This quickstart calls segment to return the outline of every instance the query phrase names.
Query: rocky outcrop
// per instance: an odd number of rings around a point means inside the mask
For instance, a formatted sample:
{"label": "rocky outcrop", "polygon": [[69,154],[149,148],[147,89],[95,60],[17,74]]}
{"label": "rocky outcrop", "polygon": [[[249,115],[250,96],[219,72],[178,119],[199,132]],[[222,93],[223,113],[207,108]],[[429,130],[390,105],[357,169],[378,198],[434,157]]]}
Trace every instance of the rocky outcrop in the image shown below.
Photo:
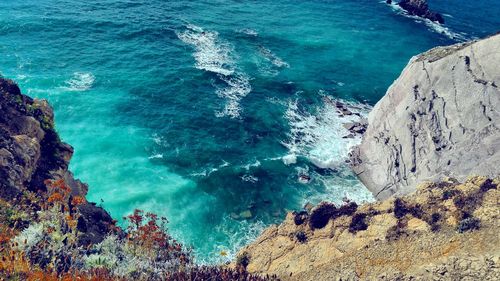
{"label": "rocky outcrop", "polygon": [[411,59],[409,64],[369,115],[368,127],[361,144],[352,151],[351,160],[353,169],[364,184],[379,199],[387,198],[392,195],[406,194],[414,191],[417,183],[428,180],[437,180],[445,175],[463,180],[467,175],[472,174],[494,177],[499,175],[500,159],[500,87],[500,34],[485,39],[446,47],[438,47]]}
{"label": "rocky outcrop", "polygon": [[500,276],[500,254],[498,250],[500,239],[498,232],[500,213],[498,206],[500,198],[499,179],[493,180],[482,177],[470,177],[462,184],[451,178],[439,183],[426,183],[419,186],[416,193],[399,199],[391,198],[385,201],[367,204],[359,207],[352,203],[336,207],[331,204],[321,204],[309,212],[305,211],[289,213],[285,221],[280,225],[271,226],[253,243],[240,251],[238,261],[245,261],[247,271],[264,275],[275,274],[282,280],[463,280],[498,280]]}
{"label": "rocky outcrop", "polygon": [[[0,198],[10,202],[14,202],[20,199],[25,191],[31,191],[43,198],[47,196],[46,180],[57,180],[62,179],[70,187],[72,196],[85,196],[87,192],[87,186],[74,178],[68,167],[73,151],[71,146],[62,142],[54,128],[54,117],[52,109],[45,100],[37,100],[21,94],[19,87],[12,81],[0,78]],[[81,214],[79,221],[88,226],[79,238],[81,244],[99,243],[108,232],[108,227],[113,223],[109,214],[101,208],[92,203],[86,202],[78,207]]]}
{"label": "rocky outcrop", "polygon": [[[431,11],[426,0],[401,0],[398,4],[401,8],[405,10],[411,15],[412,15],[428,19],[432,21],[437,22],[442,24],[444,23],[444,19],[441,14]],[[393,1],[387,2],[389,5]]]}

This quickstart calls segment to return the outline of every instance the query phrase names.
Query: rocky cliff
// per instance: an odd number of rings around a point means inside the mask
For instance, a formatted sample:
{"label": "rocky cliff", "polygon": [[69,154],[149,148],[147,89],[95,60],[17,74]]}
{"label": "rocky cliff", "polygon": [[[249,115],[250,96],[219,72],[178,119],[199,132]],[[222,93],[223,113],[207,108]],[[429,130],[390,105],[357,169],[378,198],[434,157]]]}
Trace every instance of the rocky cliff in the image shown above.
{"label": "rocky cliff", "polygon": [[[26,191],[34,192],[43,200],[47,200],[48,195],[46,182],[52,180],[63,180],[71,190],[71,197],[85,197],[87,190],[87,186],[74,178],[68,167],[73,151],[71,146],[62,142],[54,128],[54,115],[52,109],[45,100],[37,100],[21,94],[20,90],[14,82],[0,78],[0,199],[13,203],[23,198]],[[82,233],[79,239],[80,244],[84,245],[100,242],[108,232],[108,227],[112,224],[112,219],[106,211],[92,203],[85,202],[77,207],[81,215],[78,222],[79,229]]]}
{"label": "rocky cliff", "polygon": [[399,195],[414,191],[417,183],[427,180],[436,180],[444,176],[450,176],[462,180],[469,174],[474,174],[494,177],[499,175],[500,150],[500,87],[500,34],[485,39],[446,47],[438,47],[411,59],[408,65],[369,115],[369,125],[362,142],[352,153],[352,166],[360,179],[377,198],[384,199],[394,194]]}
{"label": "rocky cliff", "polygon": [[357,206],[353,203],[338,207],[325,203],[321,204],[310,212],[299,212],[289,213],[282,225],[269,227],[256,241],[239,252],[239,260],[245,260],[249,272],[261,274],[275,274],[283,280],[419,280],[500,280],[500,237],[498,233],[500,213],[499,207],[500,194],[498,190],[499,180],[493,180],[482,177],[471,177],[462,184],[451,178],[439,183],[428,183],[420,185],[416,193],[399,199],[392,198],[386,201]]}
{"label": "rocky cliff", "polygon": [[[369,115],[368,126],[361,145],[355,148],[351,156],[352,165],[361,180],[381,201],[360,206],[352,202],[339,206],[328,203],[321,203],[310,211],[290,212],[282,224],[269,227],[255,242],[242,249],[235,264],[244,264],[249,272],[260,274],[275,274],[283,280],[500,280],[499,192],[500,136],[499,128],[500,74],[500,34],[485,39],[447,47],[439,47],[411,59],[409,64]],[[483,175],[465,177],[470,174]]]}

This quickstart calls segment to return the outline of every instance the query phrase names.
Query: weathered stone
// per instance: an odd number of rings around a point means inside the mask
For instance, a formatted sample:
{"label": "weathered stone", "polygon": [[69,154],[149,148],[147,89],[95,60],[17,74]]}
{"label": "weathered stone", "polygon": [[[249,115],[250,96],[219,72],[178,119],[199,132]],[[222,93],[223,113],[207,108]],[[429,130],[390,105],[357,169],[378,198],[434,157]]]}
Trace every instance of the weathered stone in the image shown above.
{"label": "weathered stone", "polygon": [[406,194],[415,190],[416,183],[437,180],[447,175],[462,181],[468,174],[474,174],[492,177],[499,175],[500,157],[500,111],[500,89],[495,85],[500,85],[500,38],[500,34],[482,40],[446,47],[439,47],[413,58],[399,77],[369,115],[369,125],[361,144],[352,151],[351,160],[353,169],[364,184],[380,199],[386,198],[394,194]]}

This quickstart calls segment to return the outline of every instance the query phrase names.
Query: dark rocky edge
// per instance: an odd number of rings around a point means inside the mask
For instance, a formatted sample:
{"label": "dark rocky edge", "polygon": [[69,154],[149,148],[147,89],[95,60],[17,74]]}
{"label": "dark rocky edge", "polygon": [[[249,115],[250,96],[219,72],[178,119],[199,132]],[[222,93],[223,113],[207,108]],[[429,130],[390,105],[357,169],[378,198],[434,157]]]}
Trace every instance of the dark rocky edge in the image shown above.
{"label": "dark rocky edge", "polygon": [[[19,88],[14,82],[0,77],[0,198],[8,202],[16,202],[26,190],[36,193],[40,198],[47,199],[48,195],[45,181],[50,180],[63,180],[71,189],[71,197],[81,196],[85,197],[88,189],[87,185],[74,178],[72,173],[67,169],[73,153],[73,147],[61,141],[54,127],[54,113],[47,101],[34,99],[22,94]],[[112,222],[111,216],[103,209],[90,202],[86,202],[78,206],[81,214],[78,221],[79,229],[82,234],[79,239],[79,244],[84,245],[101,242],[108,232]]]}

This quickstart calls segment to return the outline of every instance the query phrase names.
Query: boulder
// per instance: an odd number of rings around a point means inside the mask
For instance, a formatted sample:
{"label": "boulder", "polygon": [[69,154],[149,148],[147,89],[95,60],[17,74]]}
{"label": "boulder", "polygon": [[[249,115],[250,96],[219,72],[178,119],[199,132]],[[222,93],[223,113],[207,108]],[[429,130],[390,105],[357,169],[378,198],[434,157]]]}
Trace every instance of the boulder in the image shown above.
{"label": "boulder", "polygon": [[437,22],[442,24],[444,23],[444,19],[441,14],[431,11],[426,0],[403,0],[398,3],[399,6],[405,10],[411,15],[412,15],[428,19],[432,21]]}
{"label": "boulder", "polygon": [[464,180],[467,175],[473,174],[494,177],[498,176],[500,171],[500,110],[500,67],[500,34],[484,39],[445,47],[438,47],[411,59],[409,63],[400,76],[388,90],[386,94],[375,106],[369,116],[369,125],[360,145],[354,148],[351,154],[351,164],[354,171],[369,190],[380,200],[395,194],[399,195],[413,192],[417,183],[428,180],[437,180],[446,176]]}

